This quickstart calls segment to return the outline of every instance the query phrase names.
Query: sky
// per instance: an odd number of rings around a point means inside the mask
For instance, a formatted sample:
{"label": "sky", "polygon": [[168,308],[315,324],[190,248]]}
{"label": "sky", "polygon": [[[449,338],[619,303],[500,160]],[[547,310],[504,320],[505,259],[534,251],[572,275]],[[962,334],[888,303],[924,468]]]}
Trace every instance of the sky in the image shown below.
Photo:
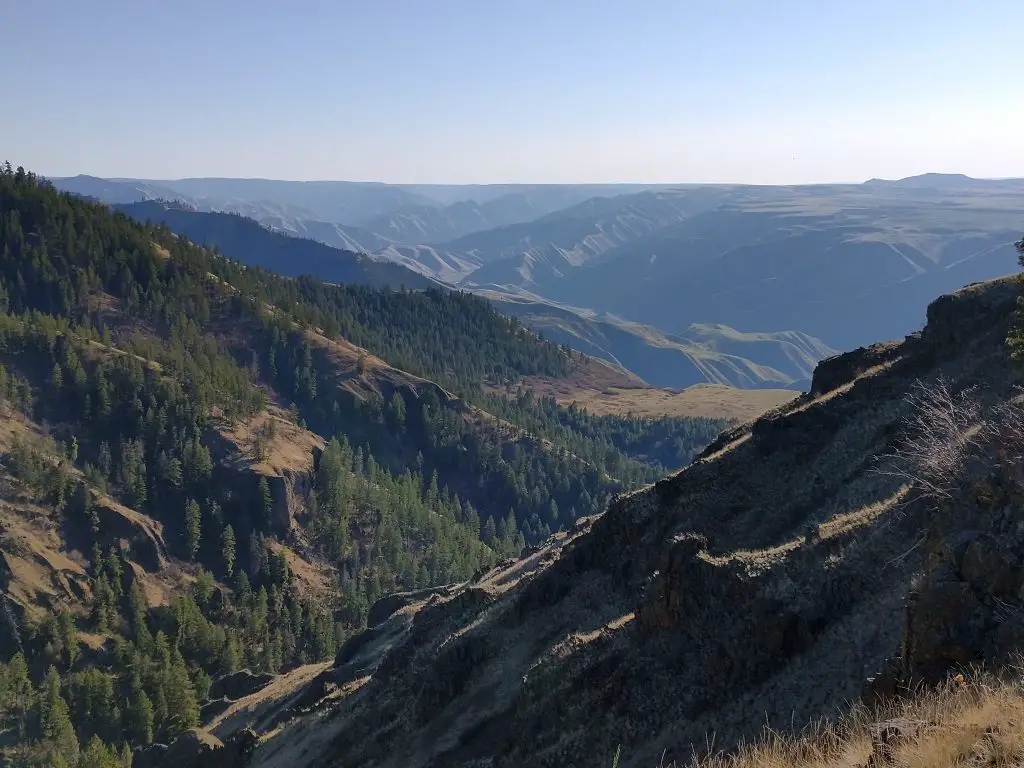
{"label": "sky", "polygon": [[593,182],[705,182],[800,183],[895,178],[926,172],[960,172],[979,177],[1024,176],[1024,3],[1019,0],[331,0],[88,0],[0,0],[0,158],[45,175],[89,175],[159,179],[198,176],[370,180],[398,183]]}

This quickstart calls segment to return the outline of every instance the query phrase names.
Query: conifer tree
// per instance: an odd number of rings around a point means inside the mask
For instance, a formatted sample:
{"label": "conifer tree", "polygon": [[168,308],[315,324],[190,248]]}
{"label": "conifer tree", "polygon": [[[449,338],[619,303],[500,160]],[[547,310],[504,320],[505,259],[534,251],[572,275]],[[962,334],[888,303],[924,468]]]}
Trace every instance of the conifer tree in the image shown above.
{"label": "conifer tree", "polygon": [[229,578],[233,574],[236,555],[236,545],[233,527],[229,524],[224,527],[221,538],[221,557],[225,572]]}
{"label": "conifer tree", "polygon": [[136,653],[133,658],[128,697],[128,707],[125,713],[127,730],[132,741],[138,744],[147,745],[153,742],[154,710],[152,702],[145,691],[142,675],[143,659],[142,654]]}
{"label": "conifer tree", "polygon": [[43,739],[52,755],[61,759],[68,765],[73,765],[78,758],[79,747],[66,702],[62,696],[60,677],[55,667],[51,666],[43,682],[40,692],[40,731]]}
{"label": "conifer tree", "polygon": [[273,518],[273,499],[266,476],[261,475],[258,484],[258,490],[260,499],[263,525],[265,530],[270,530]]}
{"label": "conifer tree", "polygon": [[172,660],[166,686],[167,707],[168,711],[166,727],[167,739],[172,740],[182,733],[198,724],[199,712],[195,690],[181,655],[176,648],[172,653]]}
{"label": "conifer tree", "polygon": [[199,504],[194,499],[190,499],[186,504],[185,511],[185,541],[186,549],[189,559],[194,560],[199,550],[201,533],[201,510]]}

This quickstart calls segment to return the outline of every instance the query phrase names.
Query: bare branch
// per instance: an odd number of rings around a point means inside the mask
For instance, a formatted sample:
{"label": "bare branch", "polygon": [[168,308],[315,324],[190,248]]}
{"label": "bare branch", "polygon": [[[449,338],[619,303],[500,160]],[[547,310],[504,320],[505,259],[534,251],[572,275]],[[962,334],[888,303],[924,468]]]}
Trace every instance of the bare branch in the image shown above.
{"label": "bare branch", "polygon": [[941,377],[929,386],[917,381],[907,398],[912,410],[906,422],[903,436],[892,453],[884,458],[884,465],[878,472],[913,484],[918,496],[936,501],[951,498],[963,482],[969,461],[981,454],[994,432],[992,423],[985,418],[981,406],[973,397],[973,387],[954,396],[947,381]]}

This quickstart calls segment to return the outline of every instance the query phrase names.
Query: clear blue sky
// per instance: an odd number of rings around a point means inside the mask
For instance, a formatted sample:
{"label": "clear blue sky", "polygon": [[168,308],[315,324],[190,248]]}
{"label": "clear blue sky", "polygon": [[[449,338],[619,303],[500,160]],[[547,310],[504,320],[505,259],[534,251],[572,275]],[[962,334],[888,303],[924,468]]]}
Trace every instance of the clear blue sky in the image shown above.
{"label": "clear blue sky", "polygon": [[0,0],[0,157],[49,175],[87,174],[136,177],[243,176],[301,179],[359,179],[404,182],[737,181],[779,183],[894,177],[929,171],[962,172],[979,176],[1024,176],[1024,0],[290,0]]}

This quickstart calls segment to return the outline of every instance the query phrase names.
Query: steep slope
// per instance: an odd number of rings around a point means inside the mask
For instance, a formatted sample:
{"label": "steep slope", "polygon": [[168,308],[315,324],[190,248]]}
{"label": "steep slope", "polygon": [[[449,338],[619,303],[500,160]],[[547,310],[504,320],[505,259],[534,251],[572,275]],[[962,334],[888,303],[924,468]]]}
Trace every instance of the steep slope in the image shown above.
{"label": "steep slope", "polygon": [[625,321],[616,317],[572,309],[538,299],[515,296],[496,291],[482,290],[478,294],[488,297],[504,312],[518,317],[527,325],[548,338],[627,369],[654,386],[680,388],[702,383],[711,383],[746,388],[800,388],[808,385],[814,364],[835,352],[818,340],[796,332],[744,334],[724,326],[694,325],[679,335],[667,334],[653,327]]}
{"label": "steep slope", "polygon": [[339,640],[366,624],[370,603],[394,592],[460,581],[602,505],[611,495],[685,462],[724,426],[720,419],[598,417],[521,391],[504,398],[484,384],[570,374],[580,360],[499,314],[484,300],[449,290],[395,291],[284,277],[225,258],[162,226],[144,225],[103,205],[59,192],[32,174],[2,166],[0,175],[0,298],[0,715],[0,758],[47,765],[76,764],[82,747],[95,765],[111,762],[109,744],[146,745],[181,738],[216,747],[217,739],[188,730],[290,669],[332,656]]}
{"label": "steep slope", "polygon": [[471,256],[455,254],[422,245],[406,245],[392,244],[374,252],[373,257],[395,263],[428,277],[432,277],[449,284],[456,284],[480,265],[478,260]]}
{"label": "steep slope", "polygon": [[457,187],[407,186],[403,188],[437,200],[455,199],[442,206],[405,206],[388,215],[364,221],[363,226],[403,244],[430,244],[456,239],[468,234],[534,220],[546,215],[581,203],[592,198],[603,198],[641,191],[644,185],[490,185]]}
{"label": "steep slope", "polygon": [[520,274],[521,281],[514,283],[526,287],[534,281],[530,268],[542,261],[554,276],[571,267],[577,267],[624,243],[644,236],[721,203],[727,197],[727,188],[682,187],[677,189],[649,191],[609,198],[597,197],[533,221],[469,235],[438,245],[440,249],[473,255],[485,265],[471,280],[474,285],[500,285],[510,281],[513,274]]}
{"label": "steep slope", "polygon": [[[692,750],[728,748],[768,727],[785,731],[820,716],[832,717],[864,693],[884,696],[899,684],[934,678],[956,663],[1004,658],[1024,640],[1017,586],[1021,583],[1020,436],[1015,386],[1024,379],[1004,343],[1023,285],[1017,278],[971,286],[931,304],[923,333],[829,359],[816,369],[812,392],[751,424],[723,436],[684,471],[641,492],[616,500],[602,516],[585,520],[527,556],[448,590],[375,605],[373,628],[344,646],[331,670],[266,707],[257,727],[269,736],[254,752],[251,766],[342,764],[386,766],[584,766],[608,764],[621,745],[621,765],[631,768],[688,759]],[[935,507],[920,494],[929,488],[883,470],[892,464],[880,458],[901,445],[911,417],[921,413],[907,396],[917,386],[935,394],[940,411],[924,432],[941,450],[959,440],[967,452],[940,476],[954,503]],[[977,432],[981,417],[967,401],[945,398],[943,378],[985,407],[1002,404],[1002,430],[990,445]],[[952,431],[934,434],[948,415]],[[223,722],[223,736],[239,726]]]}
{"label": "steep slope", "polygon": [[683,333],[692,324],[722,324],[743,332],[798,331],[816,337],[832,348],[849,349],[878,339],[906,333],[919,325],[930,297],[972,281],[998,277],[1011,269],[1021,193],[996,187],[966,194],[853,187],[776,189],[769,198],[747,191],[746,198],[698,215],[605,253],[599,263],[566,273],[561,280],[527,287],[540,296],[581,307],[593,307],[673,333]]}
{"label": "steep slope", "polygon": [[399,265],[372,259],[364,254],[333,248],[315,240],[297,238],[269,230],[252,219],[233,214],[196,211],[179,204],[152,201],[118,206],[118,210],[139,221],[161,224],[199,244],[215,248],[228,257],[249,265],[291,276],[314,275],[326,281],[383,287],[418,289],[436,285],[432,281]]}
{"label": "steep slope", "polygon": [[236,212],[254,219],[264,226],[298,238],[311,239],[338,249],[357,252],[371,252],[390,246],[390,241],[375,232],[359,227],[315,220],[310,218],[291,216],[275,216],[264,210],[249,211],[234,209],[224,209],[230,212]]}

